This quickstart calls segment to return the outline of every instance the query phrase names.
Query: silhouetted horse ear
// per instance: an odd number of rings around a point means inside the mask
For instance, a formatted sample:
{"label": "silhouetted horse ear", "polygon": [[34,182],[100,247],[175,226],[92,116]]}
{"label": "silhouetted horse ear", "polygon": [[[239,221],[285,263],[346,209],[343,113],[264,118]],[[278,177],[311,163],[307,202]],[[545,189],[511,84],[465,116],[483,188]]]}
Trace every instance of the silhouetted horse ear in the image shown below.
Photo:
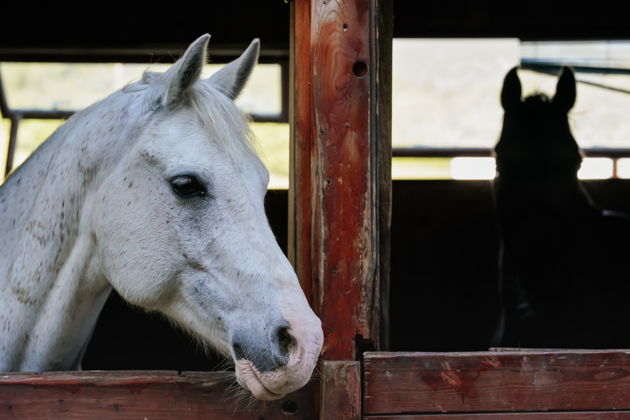
{"label": "silhouetted horse ear", "polygon": [[514,67],[509,71],[505,77],[501,94],[501,101],[502,107],[506,110],[513,108],[521,102],[521,96],[522,90],[520,81],[517,72],[518,67]]}
{"label": "silhouetted horse ear", "polygon": [[556,93],[552,102],[558,106],[562,111],[567,112],[573,107],[576,99],[576,83],[573,71],[568,67],[563,67],[561,76],[559,78],[556,89]]}

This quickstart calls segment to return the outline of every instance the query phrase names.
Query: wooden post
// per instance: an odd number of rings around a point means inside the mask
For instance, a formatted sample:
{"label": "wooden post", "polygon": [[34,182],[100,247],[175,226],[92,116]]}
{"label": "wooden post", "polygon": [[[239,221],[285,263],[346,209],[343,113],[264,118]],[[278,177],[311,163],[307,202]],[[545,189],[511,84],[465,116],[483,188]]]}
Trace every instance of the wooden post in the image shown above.
{"label": "wooden post", "polygon": [[289,253],[308,298],[323,322],[325,341],[323,356],[325,360],[357,360],[357,346],[367,342],[367,347],[380,348],[382,296],[387,296],[388,259],[391,183],[390,172],[391,150],[390,132],[391,76],[391,6],[380,0],[294,0],[292,15],[292,120]]}
{"label": "wooden post", "polygon": [[360,362],[356,361],[323,361],[320,386],[319,417],[321,420],[354,419],[360,419],[361,415],[361,377]]}

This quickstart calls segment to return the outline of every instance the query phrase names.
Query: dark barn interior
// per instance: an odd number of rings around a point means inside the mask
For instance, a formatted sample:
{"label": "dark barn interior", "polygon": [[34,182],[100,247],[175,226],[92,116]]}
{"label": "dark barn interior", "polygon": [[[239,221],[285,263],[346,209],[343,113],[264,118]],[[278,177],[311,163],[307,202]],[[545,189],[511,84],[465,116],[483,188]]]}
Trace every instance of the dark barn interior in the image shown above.
{"label": "dark barn interior", "polygon": [[[391,245],[390,350],[460,351],[488,349],[498,314],[497,269],[498,238],[490,181],[419,180],[415,181],[394,181]],[[133,9],[122,3],[105,3],[96,8],[86,4],[70,10],[54,5],[37,7],[38,13],[33,17],[31,4],[19,3],[3,6],[2,19],[18,24],[0,26],[0,61],[95,61],[170,62],[192,40],[205,31],[211,33],[211,57],[216,63],[230,59],[254,37],[262,38],[262,61],[289,57],[289,4],[281,0],[260,2],[230,1],[177,10],[170,8]],[[529,2],[527,10],[515,10],[513,3],[492,0],[451,2],[411,2],[394,0],[394,37],[516,37],[529,40],[630,39],[630,24],[618,2],[604,1],[582,8],[569,1]],[[206,370],[215,368],[221,361],[213,357],[209,358],[195,342],[157,315],[145,314],[129,306],[113,293],[101,315],[83,363],[83,369],[151,369]],[[586,187],[600,206],[630,213],[630,180],[611,179],[586,182]],[[268,217],[279,241],[286,251],[288,208],[287,190],[275,190],[267,194]]]}

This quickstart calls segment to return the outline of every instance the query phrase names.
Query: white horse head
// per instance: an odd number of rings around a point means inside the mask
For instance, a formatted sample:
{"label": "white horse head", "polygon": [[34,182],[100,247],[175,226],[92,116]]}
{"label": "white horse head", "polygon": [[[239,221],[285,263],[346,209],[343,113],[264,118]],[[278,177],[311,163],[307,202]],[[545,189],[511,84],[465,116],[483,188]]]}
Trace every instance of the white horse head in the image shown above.
{"label": "white horse head", "polygon": [[[132,304],[160,312],[220,352],[234,358],[237,381],[259,399],[276,399],[308,382],[323,344],[322,324],[309,307],[292,268],[279,247],[265,217],[263,202],[269,174],[251,146],[247,119],[234,104],[258,58],[259,44],[256,39],[240,57],[207,79],[199,79],[209,38],[206,34],[193,43],[181,58],[164,74],[146,73],[143,79],[69,119],[0,189],[0,199],[6,215],[0,222],[0,232],[15,243],[14,252],[0,257],[0,288],[0,370],[30,370],[71,369],[79,363],[97,316],[111,287]],[[19,209],[8,206],[25,188],[30,188]]]}

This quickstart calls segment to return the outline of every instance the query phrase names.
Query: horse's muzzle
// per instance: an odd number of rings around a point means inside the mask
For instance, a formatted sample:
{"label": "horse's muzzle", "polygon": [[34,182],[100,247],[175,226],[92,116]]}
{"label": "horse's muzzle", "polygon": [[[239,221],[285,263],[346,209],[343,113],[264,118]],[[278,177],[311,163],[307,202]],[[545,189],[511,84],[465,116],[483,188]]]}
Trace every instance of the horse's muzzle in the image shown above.
{"label": "horse's muzzle", "polygon": [[[314,317],[318,323],[292,323],[297,326],[293,329],[287,324],[279,324],[271,330],[267,340],[254,340],[251,335],[247,336],[236,334],[233,340],[233,353],[235,360],[235,368],[236,378],[239,384],[250,391],[257,398],[263,400],[272,400],[277,399],[304,386],[310,379],[323,344],[323,333],[318,319]],[[266,342],[266,349],[260,344]]]}

